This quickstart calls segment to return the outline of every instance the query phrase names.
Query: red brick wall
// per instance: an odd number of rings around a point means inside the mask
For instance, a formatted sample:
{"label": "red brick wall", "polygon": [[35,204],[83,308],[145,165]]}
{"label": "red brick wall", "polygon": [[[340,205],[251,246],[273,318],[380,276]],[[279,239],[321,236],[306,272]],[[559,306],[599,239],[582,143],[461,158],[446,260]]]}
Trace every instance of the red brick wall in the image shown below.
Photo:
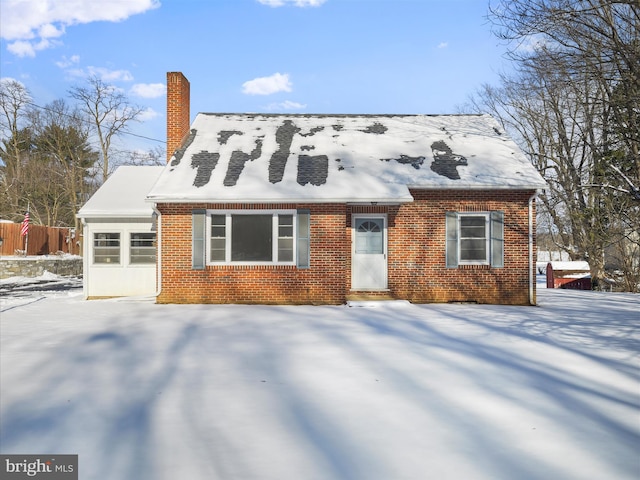
{"label": "red brick wall", "polygon": [[[348,274],[345,270],[350,250],[350,238],[345,224],[346,206],[333,204],[325,205],[273,205],[209,204],[175,205],[160,204],[159,208],[161,215],[162,238],[161,242],[162,254],[162,291],[157,300],[161,303],[244,303],[279,304],[339,304],[344,302]],[[299,269],[294,266],[207,266],[205,270],[192,270],[191,248],[192,210],[197,208],[218,209],[278,209],[305,208],[310,210],[311,218],[310,232],[311,266],[307,269]]]}
{"label": "red brick wall", "polygon": [[[529,304],[529,248],[528,241],[529,201],[532,191],[417,191],[411,192],[415,199],[413,203],[390,208],[388,242],[389,287],[393,297],[407,299],[413,302],[472,302],[498,304]],[[450,211],[466,212],[504,210],[504,268],[494,268],[487,266],[461,266],[447,269],[445,261],[445,212]],[[533,213],[533,230],[535,233],[535,207]]]}
{"label": "red brick wall", "polygon": [[180,147],[183,141],[188,135],[190,127],[190,83],[182,73],[178,72],[167,72],[167,161],[169,161],[176,149]]}
{"label": "red brick wall", "polygon": [[[532,191],[412,191],[415,202],[398,206],[378,206],[364,207],[330,204],[288,205],[193,204],[187,205],[161,204],[162,291],[157,300],[161,303],[341,304],[350,293],[351,267],[351,213],[386,213],[388,217],[388,251],[389,291],[378,294],[420,302],[470,302],[504,304],[529,304],[528,233],[528,201]],[[192,270],[191,265],[191,213],[194,208],[221,209],[274,209],[305,208],[311,211],[311,269],[299,269],[293,266],[208,266],[203,270]],[[456,268],[445,268],[445,211],[487,211],[504,210],[504,269],[485,266],[463,266]]]}

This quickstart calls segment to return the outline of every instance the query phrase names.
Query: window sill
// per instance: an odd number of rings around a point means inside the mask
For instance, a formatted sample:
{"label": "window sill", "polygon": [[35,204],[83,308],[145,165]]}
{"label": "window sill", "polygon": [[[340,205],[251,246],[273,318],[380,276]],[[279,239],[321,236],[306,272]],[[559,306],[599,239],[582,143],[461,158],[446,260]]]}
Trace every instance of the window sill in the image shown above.
{"label": "window sill", "polygon": [[389,292],[392,291],[388,288],[377,289],[371,288],[354,288],[350,289],[350,292]]}
{"label": "window sill", "polygon": [[460,264],[456,267],[459,269],[468,270],[488,270],[492,268],[490,264]]}
{"label": "window sill", "polygon": [[295,269],[297,268],[295,264],[207,264],[206,267],[211,270],[225,270],[223,269],[232,270],[260,270],[283,269]]}

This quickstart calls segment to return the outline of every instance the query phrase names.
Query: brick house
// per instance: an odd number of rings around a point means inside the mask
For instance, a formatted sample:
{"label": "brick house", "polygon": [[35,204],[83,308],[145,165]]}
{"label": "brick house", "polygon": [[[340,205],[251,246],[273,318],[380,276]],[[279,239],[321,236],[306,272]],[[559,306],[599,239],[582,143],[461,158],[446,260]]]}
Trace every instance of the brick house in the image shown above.
{"label": "brick house", "polygon": [[[190,125],[189,82],[180,72],[167,73],[167,130],[168,162],[143,198],[155,213],[152,231],[156,232],[156,299],[160,303],[340,304],[355,298],[405,299],[414,302],[471,302],[501,304],[535,304],[535,195],[546,183],[496,121],[487,115],[352,115],[198,114]],[[99,248],[100,238],[86,238],[85,251]],[[100,230],[110,238],[126,238]]]}
{"label": "brick house", "polygon": [[198,114],[190,126],[189,82],[180,72],[167,73],[167,120],[168,164],[146,197],[158,213],[158,303],[187,303],[340,304],[351,298],[390,298],[421,302],[470,302],[504,304],[535,304],[535,195],[546,183],[493,118],[483,115],[340,115]]}

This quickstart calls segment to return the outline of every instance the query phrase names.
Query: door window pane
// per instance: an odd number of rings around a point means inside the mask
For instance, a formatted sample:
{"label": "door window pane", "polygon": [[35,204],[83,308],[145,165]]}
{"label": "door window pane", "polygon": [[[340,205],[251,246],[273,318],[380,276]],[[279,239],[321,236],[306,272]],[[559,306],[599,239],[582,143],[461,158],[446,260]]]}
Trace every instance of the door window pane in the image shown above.
{"label": "door window pane", "polygon": [[383,221],[380,219],[356,219],[355,250],[357,254],[382,254],[384,246],[383,243]]}

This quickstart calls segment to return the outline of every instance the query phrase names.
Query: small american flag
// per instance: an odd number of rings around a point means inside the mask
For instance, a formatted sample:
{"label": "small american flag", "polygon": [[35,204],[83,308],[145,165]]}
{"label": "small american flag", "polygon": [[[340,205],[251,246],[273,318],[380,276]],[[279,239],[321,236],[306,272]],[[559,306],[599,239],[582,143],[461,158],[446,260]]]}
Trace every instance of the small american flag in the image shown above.
{"label": "small american flag", "polygon": [[23,221],[21,225],[21,231],[20,229],[21,236],[25,236],[28,234],[30,217],[28,210],[25,214]]}

